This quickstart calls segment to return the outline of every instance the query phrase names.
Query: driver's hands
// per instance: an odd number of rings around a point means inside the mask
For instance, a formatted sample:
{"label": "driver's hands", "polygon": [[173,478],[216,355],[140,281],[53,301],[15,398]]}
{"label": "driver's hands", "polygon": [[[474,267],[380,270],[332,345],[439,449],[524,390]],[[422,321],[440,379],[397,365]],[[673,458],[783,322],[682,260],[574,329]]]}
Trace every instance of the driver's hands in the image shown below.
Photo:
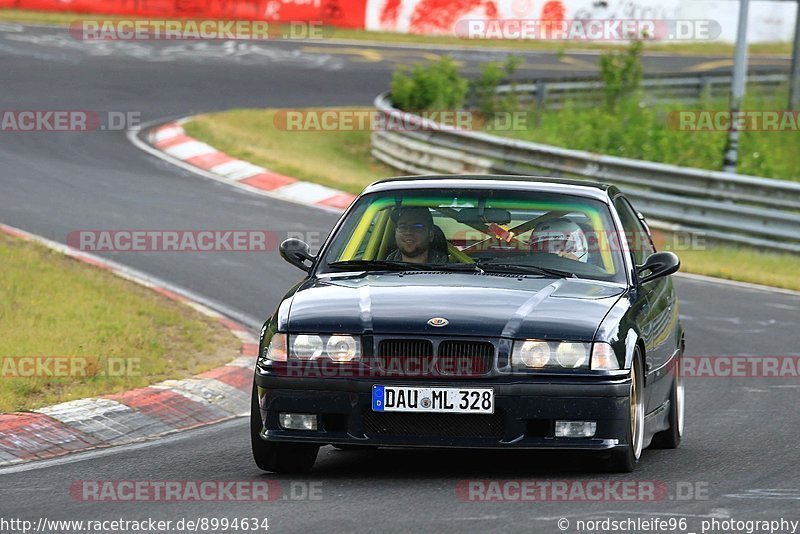
{"label": "driver's hands", "polygon": [[576,255],[570,252],[564,251],[560,251],[556,253],[558,256],[572,260],[578,261],[579,259]]}

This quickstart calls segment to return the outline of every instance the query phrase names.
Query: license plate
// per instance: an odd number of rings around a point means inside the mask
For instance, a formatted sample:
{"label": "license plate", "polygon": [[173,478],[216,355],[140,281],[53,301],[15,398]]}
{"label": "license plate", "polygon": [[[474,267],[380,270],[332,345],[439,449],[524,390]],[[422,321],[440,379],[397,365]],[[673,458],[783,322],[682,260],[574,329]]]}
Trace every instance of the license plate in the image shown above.
{"label": "license plate", "polygon": [[380,412],[412,412],[494,414],[494,393],[492,388],[463,388],[394,386],[374,385],[372,391],[372,410]]}

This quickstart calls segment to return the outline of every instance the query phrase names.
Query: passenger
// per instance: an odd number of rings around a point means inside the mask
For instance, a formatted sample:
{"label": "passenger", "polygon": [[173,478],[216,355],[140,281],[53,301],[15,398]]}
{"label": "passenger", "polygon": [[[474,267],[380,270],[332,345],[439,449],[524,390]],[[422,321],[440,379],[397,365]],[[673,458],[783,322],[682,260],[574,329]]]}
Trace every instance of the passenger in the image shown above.
{"label": "passenger", "polygon": [[585,233],[577,223],[565,218],[558,218],[538,223],[532,233],[530,243],[533,252],[557,254],[562,257],[581,262],[588,262],[589,248]]}

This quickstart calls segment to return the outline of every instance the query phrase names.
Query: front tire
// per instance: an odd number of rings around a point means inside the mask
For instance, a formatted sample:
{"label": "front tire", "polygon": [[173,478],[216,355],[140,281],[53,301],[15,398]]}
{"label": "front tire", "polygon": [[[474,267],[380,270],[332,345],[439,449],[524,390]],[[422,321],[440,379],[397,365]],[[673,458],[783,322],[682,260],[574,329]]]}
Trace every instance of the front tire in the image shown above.
{"label": "front tire", "polygon": [[257,387],[254,382],[252,393],[250,426],[251,434],[251,445],[253,457],[256,464],[261,470],[279,473],[307,473],[312,469],[318,455],[319,445],[290,443],[271,443],[263,440],[260,435],[263,427],[258,399]]}
{"label": "front tire", "polygon": [[633,358],[631,374],[631,383],[629,397],[629,414],[626,437],[627,446],[623,449],[612,451],[609,465],[610,471],[623,473],[632,472],[640,459],[643,447],[644,427],[644,414],[643,375],[640,350],[637,348]]}
{"label": "front tire", "polygon": [[674,366],[673,373],[674,375],[670,398],[669,428],[654,435],[651,444],[651,448],[662,449],[675,449],[679,447],[683,435],[684,423],[684,385],[680,374],[681,360],[676,360]]}

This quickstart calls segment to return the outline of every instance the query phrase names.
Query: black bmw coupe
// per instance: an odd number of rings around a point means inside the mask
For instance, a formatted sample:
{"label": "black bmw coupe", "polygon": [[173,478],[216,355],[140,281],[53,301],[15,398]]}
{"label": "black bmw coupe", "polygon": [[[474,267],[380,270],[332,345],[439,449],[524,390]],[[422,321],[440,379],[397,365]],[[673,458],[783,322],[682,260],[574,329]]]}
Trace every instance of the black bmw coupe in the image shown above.
{"label": "black bmw coupe", "polygon": [[513,176],[420,176],[388,179],[371,184],[349,207],[315,256],[301,240],[289,239],[281,244],[282,257],[307,273],[303,280],[291,288],[262,329],[253,388],[251,434],[254,458],[259,468],[280,473],[311,470],[320,446],[562,449],[595,451],[607,457],[611,471],[632,471],[646,447],[676,448],[681,440],[684,415],[683,389],[679,371],[685,340],[670,274],[679,270],[679,259],[672,252],[656,252],[646,222],[617,187],[575,181]]}

